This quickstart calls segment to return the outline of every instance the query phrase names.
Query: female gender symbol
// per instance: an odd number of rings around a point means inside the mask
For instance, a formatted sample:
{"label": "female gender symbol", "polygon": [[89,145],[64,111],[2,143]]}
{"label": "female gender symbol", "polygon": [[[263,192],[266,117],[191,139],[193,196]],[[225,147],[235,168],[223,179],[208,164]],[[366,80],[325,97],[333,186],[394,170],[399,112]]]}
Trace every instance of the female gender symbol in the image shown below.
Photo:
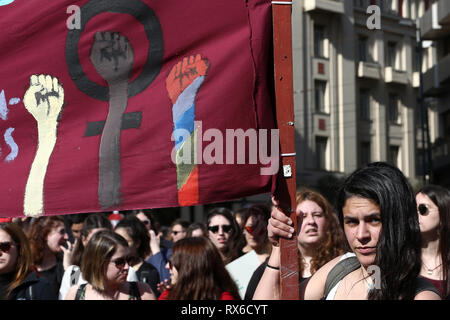
{"label": "female gender symbol", "polygon": [[[98,100],[110,102],[108,115],[104,124],[88,125],[85,136],[92,136],[95,128],[99,128],[102,133],[99,154],[99,177],[98,198],[100,206],[104,209],[119,206],[121,202],[120,191],[121,182],[120,165],[120,131],[128,126],[127,121],[130,117],[124,114],[128,98],[135,96],[147,88],[154,80],[161,70],[163,58],[163,42],[161,26],[153,10],[139,0],[92,0],[81,8],[82,25],[80,29],[69,30],[66,42],[66,60],[71,78],[81,91]],[[78,46],[81,35],[88,21],[95,16],[104,12],[130,14],[143,24],[149,43],[149,49],[146,62],[140,75],[130,83],[128,78],[134,55],[128,40],[119,34],[106,32],[96,34],[90,58],[97,70],[108,83],[108,87],[101,86],[91,81],[83,71],[78,53]],[[131,120],[139,121],[139,117],[131,117]],[[120,67],[124,68],[121,73]],[[116,50],[118,46],[121,50]]]}

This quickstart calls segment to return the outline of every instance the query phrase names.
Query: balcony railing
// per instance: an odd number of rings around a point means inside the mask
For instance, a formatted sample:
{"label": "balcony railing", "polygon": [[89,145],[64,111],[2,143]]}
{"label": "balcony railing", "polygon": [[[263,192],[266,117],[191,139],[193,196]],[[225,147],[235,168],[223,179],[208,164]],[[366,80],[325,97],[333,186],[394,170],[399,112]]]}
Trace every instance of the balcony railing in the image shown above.
{"label": "balcony railing", "polygon": [[435,40],[444,38],[450,34],[450,1],[444,0],[433,4],[430,9],[426,11],[424,15],[420,19],[420,30],[421,36],[423,40]]}
{"label": "balcony railing", "polygon": [[448,90],[448,83],[450,83],[450,54],[441,59],[438,63],[423,74],[423,79],[424,93],[427,95],[438,95],[444,91]]}
{"label": "balcony railing", "polygon": [[408,76],[406,72],[402,71],[396,70],[392,67],[386,67],[385,70],[385,82],[387,83],[391,83],[402,84],[404,85],[408,84]]}
{"label": "balcony railing", "polygon": [[372,63],[368,62],[360,61],[358,65],[358,77],[361,78],[366,78],[378,80],[381,79],[381,69],[379,64],[377,63]]}
{"label": "balcony railing", "polygon": [[439,1],[438,2],[438,19],[440,24],[443,25],[449,25],[450,23],[450,1],[446,0],[441,0]]}

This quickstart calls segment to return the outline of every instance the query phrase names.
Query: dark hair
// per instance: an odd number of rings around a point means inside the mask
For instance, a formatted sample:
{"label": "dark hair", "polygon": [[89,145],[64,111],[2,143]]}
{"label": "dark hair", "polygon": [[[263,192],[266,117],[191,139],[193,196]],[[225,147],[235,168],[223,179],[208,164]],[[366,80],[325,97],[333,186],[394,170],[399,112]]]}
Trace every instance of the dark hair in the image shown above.
{"label": "dark hair", "polygon": [[[265,233],[267,236],[267,230],[268,220],[270,217],[270,210],[267,206],[263,205],[257,205],[252,206],[247,209],[243,215],[243,223],[244,221],[243,227],[245,227],[245,224],[250,217],[252,217],[252,226],[254,234],[260,234]],[[268,242],[268,237],[267,240]]]}
{"label": "dark hair", "polygon": [[226,256],[224,263],[226,264],[232,261],[237,258],[242,254],[242,250],[245,245],[245,239],[241,230],[236,220],[233,215],[232,211],[228,209],[223,207],[218,207],[220,208],[215,208],[210,211],[209,212],[206,218],[206,226],[209,227],[212,218],[219,215],[225,217],[229,221],[231,226],[230,239],[230,245],[227,249],[227,251],[222,253]]}
{"label": "dark hair", "polygon": [[187,232],[186,237],[192,237],[192,234],[194,231],[199,229],[202,230],[204,236],[206,236],[208,235],[208,231],[206,227],[203,223],[199,222],[193,222],[195,223],[191,223],[187,229]]}
{"label": "dark hair", "polygon": [[207,237],[190,237],[179,240],[175,243],[172,250],[171,262],[178,272],[178,279],[169,292],[168,297],[169,300],[218,300],[223,292],[228,292],[236,299],[240,299],[239,293],[236,285],[226,269],[218,250],[212,242]]}
{"label": "dark hair", "polygon": [[139,258],[145,259],[150,252],[151,252],[149,243],[150,239],[148,232],[143,222],[138,219],[137,217],[133,216],[127,216],[118,222],[115,228],[115,230],[122,228],[125,230],[134,243],[140,243],[136,250]]}
{"label": "dark hair", "polygon": [[12,291],[19,285],[22,283],[22,282],[32,270],[32,264],[33,264],[31,252],[27,237],[23,231],[20,226],[15,223],[0,223],[0,229],[6,232],[12,239],[16,243],[17,249],[17,257],[16,259],[13,278],[5,297],[6,299]]}
{"label": "dark hair", "polygon": [[84,219],[83,226],[81,230],[81,235],[80,239],[76,242],[71,259],[70,264],[80,266],[84,250],[84,246],[83,243],[82,238],[87,238],[91,231],[95,229],[102,228],[109,229],[107,230],[112,230],[112,225],[109,219],[102,213],[91,213]]}
{"label": "dark hair", "polygon": [[440,225],[438,230],[439,238],[439,252],[441,255],[443,275],[443,278],[446,283],[444,287],[444,296],[448,295],[450,291],[449,271],[450,263],[450,246],[449,248],[450,240],[450,191],[440,186],[434,185],[427,185],[418,191],[417,193],[422,193],[430,198],[431,201],[437,206],[439,211]]}
{"label": "dark hair", "polygon": [[34,264],[38,265],[42,262],[48,234],[60,223],[64,226],[64,219],[60,216],[46,216],[37,218],[33,221],[28,234],[28,238],[30,242],[31,253]]}
{"label": "dark hair", "polygon": [[393,300],[404,299],[411,300],[415,298],[416,281],[421,268],[420,251],[421,239],[414,194],[410,185],[401,171],[392,165],[384,162],[375,162],[357,170],[349,176],[339,190],[337,198],[337,208],[340,222],[343,227],[343,208],[347,200],[352,197],[360,197],[371,200],[379,206],[380,210],[382,227],[377,246],[375,264],[380,268],[381,276],[381,288],[370,291],[368,296],[369,300]]}
{"label": "dark hair", "polygon": [[174,220],[171,224],[170,227],[171,231],[173,227],[177,225],[181,225],[183,229],[187,229],[188,228],[190,223],[189,222],[182,219],[178,219]]}
{"label": "dark hair", "polygon": [[240,226],[241,230],[243,230],[245,222],[246,221],[248,217],[249,207],[247,206],[248,207],[243,207],[237,210],[235,210],[233,215],[237,222],[237,217],[240,216],[241,220],[240,224],[238,221],[239,228]]}
{"label": "dark hair", "polygon": [[125,215],[125,216],[129,215],[133,216],[137,216],[140,213],[144,214],[150,221],[151,229],[155,231],[156,232],[158,231],[157,228],[158,227],[157,220],[155,217],[152,209],[141,209],[137,210],[128,210],[122,211]]}
{"label": "dark hair", "polygon": [[91,214],[89,213],[81,213],[77,214],[72,214],[67,216],[67,218],[69,226],[71,226],[74,224],[76,224],[83,223],[86,218]]}

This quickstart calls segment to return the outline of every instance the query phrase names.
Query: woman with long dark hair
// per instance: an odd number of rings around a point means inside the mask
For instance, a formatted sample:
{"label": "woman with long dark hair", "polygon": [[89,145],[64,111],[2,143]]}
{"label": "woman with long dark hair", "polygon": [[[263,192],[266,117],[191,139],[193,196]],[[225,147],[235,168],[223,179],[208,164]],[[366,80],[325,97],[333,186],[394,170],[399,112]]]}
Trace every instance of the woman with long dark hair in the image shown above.
{"label": "woman with long dark hair", "polygon": [[206,237],[192,237],[179,240],[173,245],[172,255],[166,267],[170,270],[171,280],[171,288],[163,292],[159,299],[162,300],[231,300],[240,299],[238,290],[234,282],[226,269],[218,250],[212,242]]}
{"label": "woman with long dark hair", "polygon": [[442,298],[449,299],[450,291],[449,271],[450,263],[450,238],[450,191],[440,186],[434,185],[427,185],[418,191],[416,195],[417,209],[422,239],[421,253],[422,263],[421,276],[432,282],[440,292]]}
{"label": "woman with long dark hair", "polygon": [[34,268],[30,249],[27,238],[20,226],[14,223],[0,223],[0,300],[50,300],[56,298],[52,292],[51,284],[45,279],[39,278]]}
{"label": "woman with long dark hair", "polygon": [[218,249],[225,264],[229,263],[242,255],[242,249],[245,245],[245,239],[239,226],[233,215],[232,211],[226,208],[219,207],[211,210],[206,217],[206,224],[208,231],[208,237]]}
{"label": "woman with long dark hair", "polygon": [[[352,173],[345,181],[338,192],[336,209],[351,252],[333,259],[318,270],[309,280],[302,283],[300,287],[300,299],[339,299],[352,300],[359,299],[384,300],[440,299],[439,293],[431,283],[419,276],[421,266],[420,255],[420,233],[415,198],[410,185],[399,169],[387,163],[377,162],[368,165]],[[277,209],[272,211],[272,217],[269,222],[268,233],[272,242],[277,243],[280,236],[291,237],[294,230],[289,224],[290,218]],[[256,297],[263,298],[267,296],[266,292],[273,289],[279,281],[279,256],[278,259],[268,259],[272,268],[267,268],[258,288]],[[345,272],[337,273],[338,269]]]}
{"label": "woman with long dark hair", "polygon": [[155,295],[159,297],[157,286],[160,281],[160,276],[158,270],[152,265],[144,260],[150,251],[150,237],[146,228],[145,224],[140,221],[136,216],[127,216],[118,222],[115,228],[115,232],[117,233],[127,240],[130,252],[129,254],[131,266],[136,273],[138,280],[147,283],[151,288]]}

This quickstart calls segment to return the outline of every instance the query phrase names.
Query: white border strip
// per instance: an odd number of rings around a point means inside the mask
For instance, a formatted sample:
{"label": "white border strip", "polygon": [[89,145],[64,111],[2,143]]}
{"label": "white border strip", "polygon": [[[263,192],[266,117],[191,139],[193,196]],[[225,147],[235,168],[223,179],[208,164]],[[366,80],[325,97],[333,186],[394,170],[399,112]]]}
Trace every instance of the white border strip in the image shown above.
{"label": "white border strip", "polygon": [[272,4],[279,4],[288,5],[292,5],[293,3],[292,1],[288,2],[289,1],[271,1]]}

